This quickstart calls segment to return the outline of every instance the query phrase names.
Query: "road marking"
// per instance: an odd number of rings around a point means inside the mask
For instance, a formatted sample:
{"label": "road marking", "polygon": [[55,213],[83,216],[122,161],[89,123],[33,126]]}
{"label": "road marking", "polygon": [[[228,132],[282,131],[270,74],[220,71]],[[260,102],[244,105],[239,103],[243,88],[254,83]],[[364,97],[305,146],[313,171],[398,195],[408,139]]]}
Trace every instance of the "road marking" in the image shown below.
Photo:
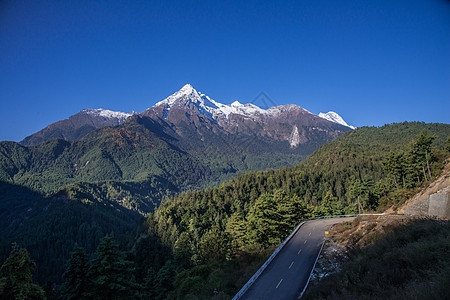
{"label": "road marking", "polygon": [[277,285],[276,288],[277,289],[283,280],[282,278]]}
{"label": "road marking", "polygon": [[311,232],[310,231],[309,236],[311,236]]}
{"label": "road marking", "polygon": [[290,263],[289,270],[291,268],[294,262],[293,260],[291,264]]}
{"label": "road marking", "polygon": [[304,244],[306,244],[307,240],[306,241],[305,239]]}
{"label": "road marking", "polygon": [[301,253],[302,249],[301,249],[298,251],[298,255]]}

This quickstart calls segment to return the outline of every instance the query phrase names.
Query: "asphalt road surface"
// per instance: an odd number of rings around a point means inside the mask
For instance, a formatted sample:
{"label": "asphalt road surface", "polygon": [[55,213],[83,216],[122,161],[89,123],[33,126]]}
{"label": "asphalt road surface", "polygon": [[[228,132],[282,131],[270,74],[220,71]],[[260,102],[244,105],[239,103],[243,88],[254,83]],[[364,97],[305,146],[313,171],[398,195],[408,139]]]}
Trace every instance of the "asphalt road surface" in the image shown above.
{"label": "asphalt road surface", "polygon": [[272,261],[254,283],[250,287],[240,299],[288,299],[290,300],[295,299],[299,296],[307,282],[325,237],[325,233],[332,225],[340,222],[352,220],[353,218],[339,218],[312,220],[307,222],[301,226],[297,232],[289,241]]}

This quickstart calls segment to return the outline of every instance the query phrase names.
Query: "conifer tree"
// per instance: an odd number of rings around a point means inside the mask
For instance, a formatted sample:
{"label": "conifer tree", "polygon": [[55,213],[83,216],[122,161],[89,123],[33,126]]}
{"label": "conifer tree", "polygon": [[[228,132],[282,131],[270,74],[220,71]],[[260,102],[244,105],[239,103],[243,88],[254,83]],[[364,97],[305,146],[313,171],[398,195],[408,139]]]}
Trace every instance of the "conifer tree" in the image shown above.
{"label": "conifer tree", "polygon": [[88,293],[88,280],[87,276],[89,268],[89,263],[85,254],[84,249],[75,244],[74,250],[67,264],[67,267],[63,277],[65,281],[62,287],[62,294],[65,299],[79,299],[87,297]]}
{"label": "conifer tree", "polygon": [[298,222],[298,215],[297,208],[295,204],[290,197],[287,196],[285,191],[280,189],[275,191],[273,197],[273,201],[277,204],[277,208],[280,218],[278,230],[281,236],[287,235]]}
{"label": "conifer tree", "polygon": [[202,258],[206,261],[220,260],[224,259],[227,255],[229,251],[229,240],[227,237],[227,233],[222,231],[218,226],[215,225],[203,235],[198,245],[200,254]]}
{"label": "conifer tree", "polygon": [[124,255],[118,248],[118,246],[112,237],[106,236],[101,242],[97,249],[94,259],[92,260],[88,275],[90,282],[90,292],[95,299],[133,299],[136,295],[139,289],[139,285],[135,282],[133,274],[134,270],[132,267],[132,263],[127,260],[125,260]]}
{"label": "conifer tree", "polygon": [[9,299],[21,300],[30,299],[46,299],[43,289],[37,284],[33,283],[32,274],[35,267],[35,263],[29,256],[28,251],[24,248],[19,248],[17,244],[13,242],[11,254],[5,261],[0,270],[1,274],[0,281],[0,299],[8,300]]}
{"label": "conifer tree", "polygon": [[173,262],[170,260],[166,262],[166,263],[158,272],[157,276],[154,280],[154,290],[156,295],[155,299],[167,299],[167,295],[169,291],[173,289],[173,280],[176,273],[175,267],[173,266]]}
{"label": "conifer tree", "polygon": [[231,241],[231,245],[233,249],[238,250],[246,244],[247,238],[246,226],[242,215],[240,212],[236,212],[232,214],[228,220],[226,227],[226,232],[230,235]]}
{"label": "conifer tree", "polygon": [[263,246],[267,246],[279,242],[281,238],[278,231],[279,227],[280,216],[277,209],[276,204],[273,200],[273,196],[270,194],[262,194],[256,201],[254,205],[250,210],[247,217],[248,223],[251,242],[255,242]]}
{"label": "conifer tree", "polygon": [[408,167],[406,156],[403,152],[396,154],[395,152],[391,151],[386,157],[383,162],[383,166],[386,171],[393,177],[393,181],[398,191],[399,189],[399,180],[401,179],[403,184],[403,188],[407,187],[406,186],[406,175]]}
{"label": "conifer tree", "polygon": [[174,257],[179,264],[188,266],[189,265],[192,254],[192,246],[191,239],[187,231],[181,233],[174,245]]}
{"label": "conifer tree", "polygon": [[422,170],[425,180],[427,180],[427,175],[427,170],[430,180],[432,175],[430,169],[429,162],[432,156],[432,146],[433,140],[437,137],[434,135],[429,135],[425,128],[418,137],[416,141],[411,145],[411,150],[410,152],[414,163]]}

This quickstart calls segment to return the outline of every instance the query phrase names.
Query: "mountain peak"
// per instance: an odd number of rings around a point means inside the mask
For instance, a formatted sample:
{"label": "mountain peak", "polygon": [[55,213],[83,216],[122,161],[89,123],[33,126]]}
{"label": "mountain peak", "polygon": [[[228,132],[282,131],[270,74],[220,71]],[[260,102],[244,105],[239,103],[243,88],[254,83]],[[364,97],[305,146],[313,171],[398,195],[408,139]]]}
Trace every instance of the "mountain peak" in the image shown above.
{"label": "mountain peak", "polygon": [[165,120],[169,116],[169,112],[172,108],[177,107],[186,110],[190,106],[186,103],[192,103],[197,108],[199,112],[217,121],[217,119],[228,119],[231,114],[244,116],[247,118],[259,118],[263,115],[278,115],[284,111],[290,111],[294,109],[304,109],[296,105],[286,105],[264,109],[257,106],[252,103],[241,104],[238,100],[230,104],[223,104],[212,99],[206,95],[201,93],[194,89],[192,85],[186,83],[182,88],[165,99],[156,103],[153,108],[149,108],[150,111],[155,111],[154,108],[162,106],[163,109],[161,114]]}
{"label": "mountain peak", "polygon": [[170,107],[175,104],[176,101],[180,99],[186,98],[192,101],[193,102],[201,102],[201,95],[195,90],[191,84],[185,84],[182,88],[165,99],[155,104],[155,106],[166,105]]}
{"label": "mountain peak", "polygon": [[331,111],[327,112],[329,113],[319,113],[319,115],[318,116],[329,121],[343,125],[350,128],[354,129],[357,128],[348,124],[347,124],[341,116],[335,112]]}
{"label": "mountain peak", "polygon": [[191,84],[186,84],[176,93],[183,94],[192,94],[193,92],[197,93],[197,92]]}
{"label": "mountain peak", "polygon": [[[149,112],[159,114],[163,119],[170,118],[171,113],[169,113],[172,109],[188,111],[193,110],[197,113],[202,114],[215,121],[221,124],[228,121],[231,115],[238,115],[255,120],[263,117],[278,117],[290,113],[299,112],[313,114],[301,107],[293,104],[287,105],[276,106],[266,109],[261,108],[251,103],[242,104],[238,101],[228,104],[223,104],[212,99],[206,95],[195,90],[191,84],[185,84],[182,88],[165,99],[156,103],[153,107],[148,109]],[[337,113],[331,111],[326,114],[320,113],[319,117],[338,124],[354,129],[355,127],[347,124]],[[160,107],[159,109],[155,110],[156,107]],[[180,116],[176,112],[175,115]]]}

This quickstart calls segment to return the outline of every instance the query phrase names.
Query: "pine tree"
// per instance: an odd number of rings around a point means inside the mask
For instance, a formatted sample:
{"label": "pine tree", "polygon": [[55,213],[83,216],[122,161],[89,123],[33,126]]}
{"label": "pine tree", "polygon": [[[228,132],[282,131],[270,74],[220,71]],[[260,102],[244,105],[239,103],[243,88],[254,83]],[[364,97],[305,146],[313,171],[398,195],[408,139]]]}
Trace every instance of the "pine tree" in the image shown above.
{"label": "pine tree", "polygon": [[241,249],[246,243],[247,239],[246,233],[246,229],[244,219],[241,213],[239,212],[234,212],[230,217],[226,225],[226,231],[229,235],[231,239],[231,243],[232,249],[237,250]]}
{"label": "pine tree", "polygon": [[262,194],[256,201],[254,205],[250,210],[247,217],[249,229],[248,228],[250,241],[257,243],[265,247],[280,242],[281,238],[278,231],[281,218],[279,214],[275,203],[271,194]]}
{"label": "pine tree", "polygon": [[427,132],[425,128],[418,137],[416,141],[411,146],[411,153],[413,160],[417,165],[421,167],[425,180],[427,180],[427,176],[426,172],[427,170],[430,180],[432,175],[430,169],[429,162],[432,156],[432,145],[433,141],[437,136],[427,134]]}
{"label": "pine tree", "polygon": [[86,257],[83,249],[76,244],[73,252],[70,259],[69,259],[65,273],[62,275],[65,281],[62,287],[62,294],[65,299],[79,299],[87,297],[88,291],[88,281],[87,276],[89,268],[89,263]]}
{"label": "pine tree", "polygon": [[46,299],[43,289],[37,284],[33,283],[32,274],[36,264],[30,258],[27,250],[23,248],[19,248],[17,244],[13,243],[11,254],[4,262],[0,270],[1,274],[0,281],[0,298],[5,300],[10,299],[20,300],[31,299]]}
{"label": "pine tree", "polygon": [[176,272],[176,270],[171,260],[170,260],[166,262],[166,263],[158,272],[157,276],[154,280],[154,292],[158,295],[154,298],[157,299],[167,299],[167,295],[173,288],[173,280],[175,276]]}
{"label": "pine tree", "polygon": [[273,196],[273,200],[277,205],[278,214],[280,215],[280,220],[278,228],[280,235],[284,236],[288,234],[292,229],[299,221],[298,211],[297,210],[296,203],[293,202],[291,198],[287,196],[285,190],[276,190]]}
{"label": "pine tree", "polygon": [[133,274],[134,270],[131,262],[125,260],[124,255],[118,248],[118,246],[112,237],[106,236],[101,242],[97,249],[94,259],[92,260],[88,275],[90,282],[90,291],[92,296],[96,299],[131,299],[135,297],[140,286],[135,282]]}
{"label": "pine tree", "polygon": [[188,233],[189,232],[183,231],[180,235],[174,245],[174,257],[178,263],[182,265],[187,266],[190,264],[190,260],[192,255],[192,246],[191,239]]}
{"label": "pine tree", "polygon": [[396,154],[395,152],[391,151],[386,157],[382,164],[384,168],[389,174],[393,176],[394,183],[398,191],[399,189],[399,180],[401,179],[403,184],[403,188],[407,187],[406,186],[406,176],[408,167],[407,158],[403,152]]}
{"label": "pine tree", "polygon": [[446,144],[446,149],[449,153],[450,151],[450,135],[447,139]]}
{"label": "pine tree", "polygon": [[221,260],[226,258],[229,251],[229,238],[227,238],[227,233],[222,231],[218,226],[214,225],[213,227],[204,234],[200,240],[198,246],[200,254],[205,261]]}
{"label": "pine tree", "polygon": [[153,269],[149,268],[145,277],[143,281],[142,295],[144,299],[155,299],[157,295],[156,296],[155,281],[155,277],[156,277]]}

